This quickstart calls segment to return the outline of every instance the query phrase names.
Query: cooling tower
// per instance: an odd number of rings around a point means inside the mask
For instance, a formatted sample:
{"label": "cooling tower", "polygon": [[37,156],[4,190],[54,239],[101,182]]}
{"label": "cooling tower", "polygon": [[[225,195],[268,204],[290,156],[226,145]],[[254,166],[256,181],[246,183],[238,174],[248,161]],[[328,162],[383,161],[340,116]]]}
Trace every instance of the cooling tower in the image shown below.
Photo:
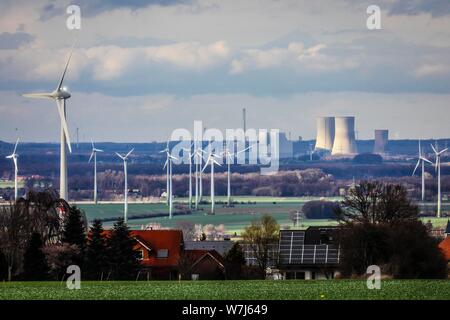
{"label": "cooling tower", "polygon": [[355,138],[355,117],[335,117],[335,134],[333,146],[332,151],[332,155],[352,155],[357,153],[356,143]]}
{"label": "cooling tower", "polygon": [[386,152],[386,148],[388,141],[388,132],[390,131],[382,129],[384,130],[375,130],[375,137],[373,153],[379,154],[383,154]]}
{"label": "cooling tower", "polygon": [[334,117],[318,117],[317,120],[317,134],[315,148],[317,150],[327,150],[331,151],[332,150],[335,133],[335,121]]}

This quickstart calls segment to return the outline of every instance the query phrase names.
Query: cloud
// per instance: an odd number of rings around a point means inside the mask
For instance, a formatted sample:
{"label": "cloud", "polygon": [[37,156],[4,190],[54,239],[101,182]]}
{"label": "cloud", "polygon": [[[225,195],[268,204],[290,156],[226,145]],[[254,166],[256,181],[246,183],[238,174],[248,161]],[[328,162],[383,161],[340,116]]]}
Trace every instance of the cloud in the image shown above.
{"label": "cloud", "polygon": [[[75,50],[69,71],[71,79],[76,79],[83,74],[90,74],[94,80],[113,80],[125,75],[144,68],[161,65],[172,67],[176,69],[201,71],[220,64],[226,62],[230,53],[230,49],[224,41],[219,41],[204,45],[197,42],[187,42],[156,46],[139,47],[99,46],[88,48],[80,48]],[[13,50],[0,50],[0,80],[24,80],[33,81],[41,79],[49,80],[59,76],[67,58],[69,49],[65,48],[56,50],[36,49],[23,50],[18,52]]]}
{"label": "cloud", "polygon": [[342,70],[343,69],[349,69],[357,67],[357,63],[353,62],[348,59],[336,59],[322,52],[322,51],[328,47],[324,44],[319,44],[306,48],[302,42],[290,42],[286,48],[279,47],[266,49],[251,49],[245,50],[240,58],[233,59],[231,63],[230,74],[239,74],[249,70],[256,70],[267,69],[277,67],[294,67],[300,69],[317,71],[321,72]]}
{"label": "cloud", "polygon": [[68,1],[64,4],[57,5],[54,3],[47,4],[42,7],[41,12],[40,19],[44,21],[48,20],[58,15],[64,14],[66,8],[71,4],[75,4],[80,6],[82,15],[86,17],[91,17],[106,12],[121,9],[137,10],[156,5],[161,6],[170,6],[182,4],[187,4],[191,2],[191,0],[79,0],[75,3],[71,3]]}
{"label": "cloud", "polygon": [[389,14],[394,15],[416,15],[424,13],[428,13],[435,17],[441,17],[450,14],[450,2],[447,0],[397,0],[392,3],[389,10]]}
{"label": "cloud", "polygon": [[28,43],[32,42],[34,38],[33,36],[27,33],[23,32],[10,33],[8,32],[2,32],[4,33],[0,33],[0,49],[17,49],[21,46]]}
{"label": "cloud", "polygon": [[436,76],[449,75],[450,73],[450,65],[446,64],[438,63],[425,63],[427,64],[423,64],[417,68],[416,68],[414,72],[417,77],[422,78],[420,77]]}

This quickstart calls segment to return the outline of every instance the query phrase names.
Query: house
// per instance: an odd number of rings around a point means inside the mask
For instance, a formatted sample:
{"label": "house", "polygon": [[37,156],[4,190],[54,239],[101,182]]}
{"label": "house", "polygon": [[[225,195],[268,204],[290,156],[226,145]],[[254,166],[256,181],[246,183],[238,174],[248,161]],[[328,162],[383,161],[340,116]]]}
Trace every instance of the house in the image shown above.
{"label": "house", "polygon": [[445,231],[445,238],[441,243],[440,241],[439,247],[442,251],[448,263],[450,263],[450,221],[448,221],[447,224]]}
{"label": "house", "polygon": [[217,251],[213,250],[185,250],[182,255],[181,261],[184,261],[180,264],[185,263],[184,269],[182,272],[185,279],[200,280],[221,280],[225,279],[225,269],[224,262],[222,257]]}
{"label": "house", "polygon": [[141,272],[149,274],[149,278],[156,279],[165,279],[169,280],[178,278],[178,268],[180,257],[184,247],[182,230],[131,230],[131,236],[136,239],[136,244],[134,248],[137,252],[143,268]]}
{"label": "house", "polygon": [[310,227],[305,230],[280,230],[279,242],[278,268],[284,279],[327,279],[334,278],[339,265],[340,249],[336,240],[337,227]]}

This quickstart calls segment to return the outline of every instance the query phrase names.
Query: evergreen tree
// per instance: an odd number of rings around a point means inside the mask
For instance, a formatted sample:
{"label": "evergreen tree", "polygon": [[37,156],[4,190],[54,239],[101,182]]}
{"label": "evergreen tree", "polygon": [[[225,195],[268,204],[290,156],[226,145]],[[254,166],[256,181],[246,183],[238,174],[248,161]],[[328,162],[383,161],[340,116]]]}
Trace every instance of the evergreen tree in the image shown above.
{"label": "evergreen tree", "polygon": [[114,279],[119,280],[133,279],[139,267],[139,262],[136,253],[133,248],[136,242],[130,235],[130,231],[122,218],[120,218],[114,225],[110,236],[107,240],[108,254],[108,260],[111,273]]}
{"label": "evergreen tree", "polygon": [[42,250],[43,244],[40,234],[36,233],[33,233],[27,244],[27,246],[24,255],[24,278],[27,280],[31,280],[35,281],[40,280],[44,280],[48,278],[49,268],[46,259],[45,255]]}
{"label": "evergreen tree", "polygon": [[226,276],[227,279],[240,279],[242,266],[246,264],[245,256],[241,246],[236,242],[228,252],[224,256]]}
{"label": "evergreen tree", "polygon": [[84,269],[86,277],[90,279],[102,279],[102,273],[107,272],[107,259],[105,238],[104,237],[102,223],[100,220],[96,219],[90,229],[90,236],[88,241],[86,250],[85,255],[85,265]]}
{"label": "evergreen tree", "polygon": [[82,252],[85,247],[86,238],[83,217],[81,210],[75,206],[70,208],[68,216],[66,218],[62,238],[62,242],[72,245],[77,245]]}

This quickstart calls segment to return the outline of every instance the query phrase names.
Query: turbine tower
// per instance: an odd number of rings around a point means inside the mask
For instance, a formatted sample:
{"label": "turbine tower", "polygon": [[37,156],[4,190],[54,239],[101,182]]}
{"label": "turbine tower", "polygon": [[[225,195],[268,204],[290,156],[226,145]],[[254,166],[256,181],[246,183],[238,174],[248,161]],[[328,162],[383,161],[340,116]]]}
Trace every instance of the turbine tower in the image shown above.
{"label": "turbine tower", "polygon": [[215,158],[220,158],[220,157],[213,153],[210,153],[206,161],[205,160],[205,165],[202,171],[204,171],[208,165],[209,164],[211,168],[211,180],[210,185],[211,189],[210,194],[211,192],[211,214],[214,214],[214,206],[215,202],[214,197],[214,170],[215,164],[220,165]]}
{"label": "turbine tower", "polygon": [[226,158],[227,166],[227,201],[229,208],[231,205],[231,164],[232,162],[233,164],[235,155],[245,152],[251,148],[251,146],[244,149],[234,153],[230,152],[228,148],[224,150],[221,154]]}
{"label": "turbine tower", "polygon": [[189,209],[193,208],[192,207],[192,159],[194,155],[194,153],[192,153],[192,144],[191,147],[189,149],[185,148],[182,149],[188,153],[189,163],[189,201],[188,199],[189,205]]}
{"label": "turbine tower", "polygon": [[70,142],[69,131],[66,118],[66,100],[70,98],[71,96],[66,87],[62,86],[68,66],[73,52],[74,46],[72,46],[66,65],[61,78],[55,90],[50,93],[35,93],[23,94],[24,97],[32,98],[53,99],[56,103],[60,119],[61,128],[60,139],[60,197],[65,200],[68,201],[67,163],[66,150],[66,143],[70,154],[72,151]]}
{"label": "turbine tower", "polygon": [[202,153],[204,153],[204,151],[200,148],[202,147],[197,147],[194,151],[193,158],[194,156],[195,172],[195,209],[198,210],[198,206],[200,201],[200,187],[201,187],[200,183],[200,179],[201,165],[203,157]]}
{"label": "turbine tower", "polygon": [[425,174],[424,176],[425,171],[424,170],[425,162],[432,164],[432,162],[424,157],[423,152],[421,148],[421,143],[419,139],[419,149],[418,160],[416,165],[413,171],[412,175],[413,177],[420,164],[422,165],[421,180],[421,197],[423,203],[425,199]]}
{"label": "turbine tower", "polygon": [[123,160],[124,170],[124,222],[127,223],[128,207],[128,193],[127,174],[127,164],[128,158],[130,155],[134,150],[134,148],[133,148],[124,156],[123,156],[116,152],[116,155],[122,159]]}
{"label": "turbine tower", "polygon": [[14,192],[14,200],[17,201],[18,197],[18,154],[16,154],[17,147],[19,142],[19,138],[18,138],[15,145],[13,153],[10,155],[6,156],[7,159],[12,159],[14,163],[14,187],[15,185]]}
{"label": "turbine tower", "polygon": [[168,148],[167,147],[166,154],[166,158],[167,158],[163,168],[168,168],[168,175],[169,181],[168,185],[167,196],[169,200],[169,216],[170,220],[172,218],[173,202],[172,182],[172,161],[177,159],[176,157],[172,156]]}
{"label": "turbine tower", "polygon": [[[165,169],[166,167],[166,205],[169,205],[169,196],[168,198],[169,190],[169,166],[164,166]],[[169,145],[169,139],[166,144],[166,148],[160,151],[160,153],[166,153],[166,154],[170,152]]]}
{"label": "turbine tower", "polygon": [[97,204],[97,193],[98,195],[97,188],[97,152],[104,152],[103,150],[95,148],[93,140],[92,143],[92,152],[89,159],[88,163],[90,163],[93,157],[94,161],[94,204]]}
{"label": "turbine tower", "polygon": [[431,144],[431,146],[435,154],[436,160],[435,166],[435,170],[437,170],[438,176],[438,192],[437,211],[437,217],[440,218],[441,216],[441,172],[440,167],[441,163],[440,158],[442,154],[448,150],[448,148],[442,149],[444,150],[438,151],[437,145],[436,148]]}

